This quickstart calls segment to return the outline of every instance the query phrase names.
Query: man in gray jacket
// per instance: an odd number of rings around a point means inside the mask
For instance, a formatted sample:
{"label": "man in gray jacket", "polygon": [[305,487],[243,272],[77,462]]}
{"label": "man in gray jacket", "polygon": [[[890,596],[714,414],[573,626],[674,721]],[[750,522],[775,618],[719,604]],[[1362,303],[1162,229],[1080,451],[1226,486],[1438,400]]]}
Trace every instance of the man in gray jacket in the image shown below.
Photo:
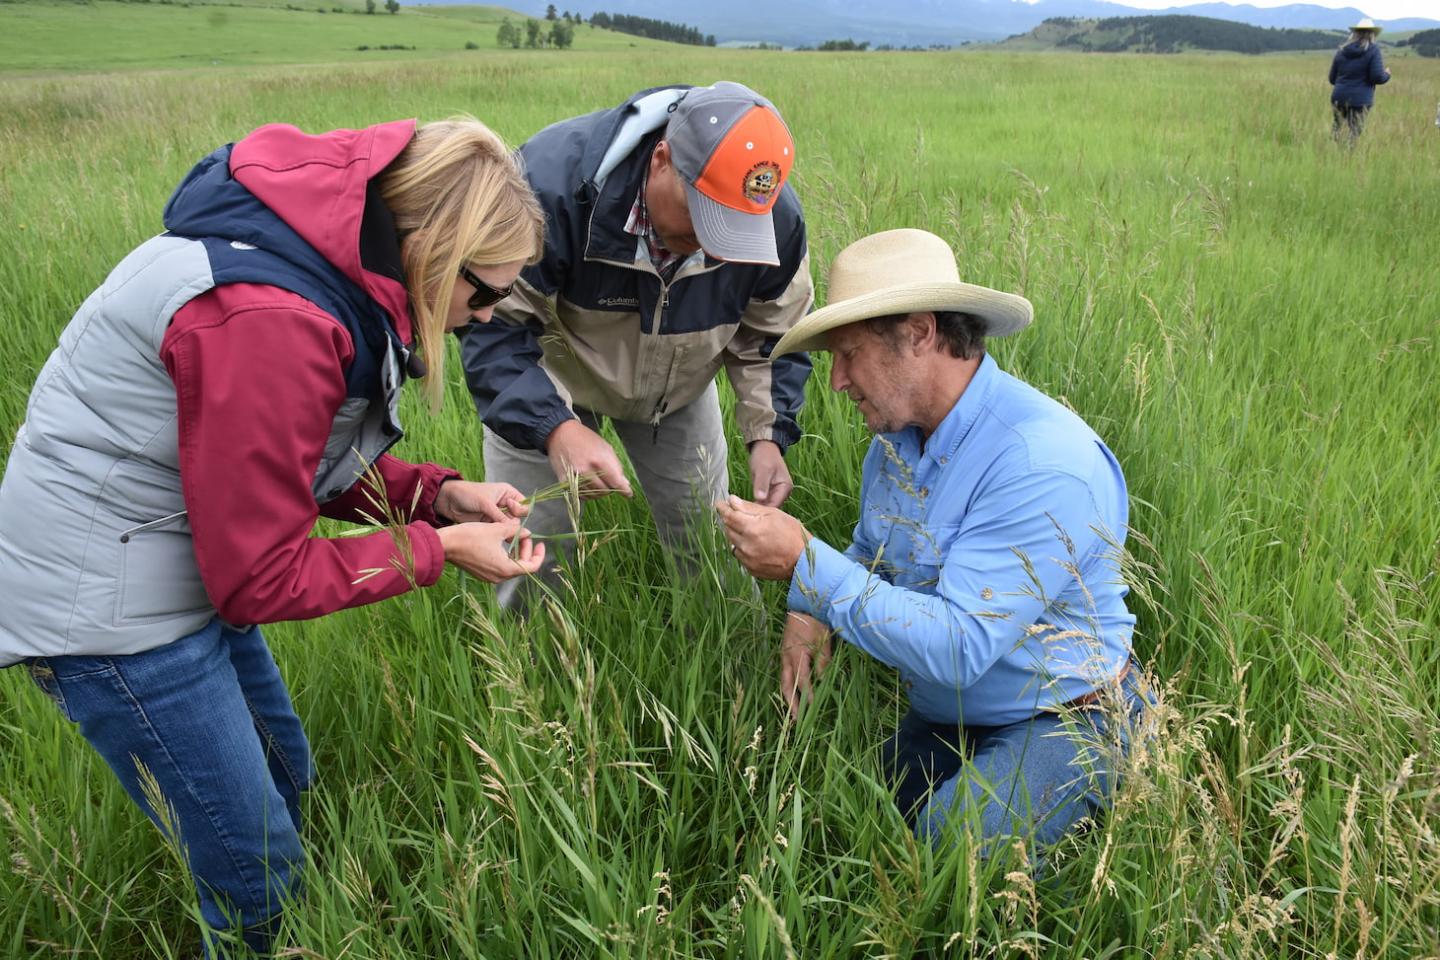
{"label": "man in gray jacket", "polygon": [[[671,87],[640,92],[615,108],[563,121],[540,131],[520,149],[529,179],[548,215],[545,259],[525,270],[488,324],[471,324],[461,338],[467,378],[484,430],[486,477],[511,483],[528,493],[575,472],[588,477],[588,494],[632,493],[615,451],[599,434],[602,418],[609,418],[631,460],[663,543],[673,552],[683,546],[689,521],[728,493],[725,435],[714,377],[723,366],[736,393],[736,421],[748,451],[754,500],[778,507],[794,487],[782,454],[800,436],[797,419],[811,362],[803,352],[770,361],[773,346],[808,310],[814,297],[800,202],[786,181],[794,160],[794,143],[774,104],[740,84],[721,82],[709,87]],[[563,502],[537,505],[526,525],[540,536],[567,531],[570,520]],[[513,604],[514,587],[500,592],[502,603]]]}

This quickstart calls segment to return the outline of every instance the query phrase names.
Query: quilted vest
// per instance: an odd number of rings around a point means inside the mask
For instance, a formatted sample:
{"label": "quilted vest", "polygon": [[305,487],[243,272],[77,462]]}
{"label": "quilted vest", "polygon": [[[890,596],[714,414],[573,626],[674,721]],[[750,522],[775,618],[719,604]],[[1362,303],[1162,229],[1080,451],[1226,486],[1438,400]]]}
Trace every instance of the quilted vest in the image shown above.
{"label": "quilted vest", "polygon": [[[281,287],[307,298],[348,328],[356,356],[347,374],[347,397],[338,411],[311,487],[319,503],[346,492],[366,469],[403,435],[397,410],[408,355],[381,307],[256,201],[249,215],[272,217],[263,230],[267,250],[241,241],[161,234],[133,250],[79,308],[38,377],[0,485],[0,667],[34,656],[128,654],[164,645],[201,628],[215,616],[197,567],[180,480],[175,388],[160,358],[161,343],[174,314],[188,301],[221,283],[254,282]],[[228,147],[211,156],[223,164]]]}

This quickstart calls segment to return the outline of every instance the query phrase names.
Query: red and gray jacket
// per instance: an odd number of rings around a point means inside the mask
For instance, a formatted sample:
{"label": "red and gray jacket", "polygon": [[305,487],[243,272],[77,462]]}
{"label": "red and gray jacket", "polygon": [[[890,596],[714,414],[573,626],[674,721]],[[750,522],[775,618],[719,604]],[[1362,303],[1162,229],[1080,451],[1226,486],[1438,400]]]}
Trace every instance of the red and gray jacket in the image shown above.
{"label": "red and gray jacket", "polygon": [[775,343],[809,310],[813,297],[804,220],[799,200],[788,183],[772,209],[780,266],[724,263],[698,255],[684,262],[668,282],[661,279],[639,239],[624,229],[655,145],[662,136],[670,108],[690,87],[671,87],[641,92],[617,107],[557,123],[537,133],[519,149],[530,182],[548,216],[544,260],[524,270],[511,296],[497,306],[491,323],[471,323],[462,334],[462,351],[470,390],[484,424],[517,448],[542,449],[551,431],[580,407],[621,420],[651,423],[697,399],[723,366],[736,392],[736,418],[745,443],[772,439],[784,450],[800,437],[798,418],[811,365],[804,352],[769,359]]}
{"label": "red and gray jacket", "polygon": [[[454,471],[402,463],[384,452],[403,435],[395,412],[410,356],[411,325],[393,222],[371,181],[413,138],[414,122],[405,121],[311,137],[285,125],[267,126],[203,159],[177,189],[165,211],[166,230],[128,255],[77,311],[38,378],[0,486],[0,667],[33,656],[127,654],[161,646],[200,628],[216,615],[235,625],[308,618],[392,596],[436,580],[444,564],[432,506],[438,488]],[[382,505],[411,516],[402,546],[387,531],[347,540],[310,537],[318,515],[359,521],[383,512],[360,475],[368,469],[383,480]]]}

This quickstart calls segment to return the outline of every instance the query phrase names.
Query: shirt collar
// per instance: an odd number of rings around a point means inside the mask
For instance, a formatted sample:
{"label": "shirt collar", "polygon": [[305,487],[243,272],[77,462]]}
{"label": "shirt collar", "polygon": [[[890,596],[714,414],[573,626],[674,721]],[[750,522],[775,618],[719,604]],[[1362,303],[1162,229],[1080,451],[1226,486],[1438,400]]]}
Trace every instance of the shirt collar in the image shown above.
{"label": "shirt collar", "polygon": [[[988,407],[1000,373],[998,366],[987,352],[965,389],[923,447],[924,456],[941,464],[946,464],[967,436],[982,412]],[[913,442],[919,445],[921,436],[918,428],[912,428]]]}
{"label": "shirt collar", "polygon": [[637,259],[641,256],[646,256],[662,279],[669,279],[675,268],[688,258],[667,249],[655,229],[649,215],[646,200],[648,180],[648,165],[623,230],[639,238],[637,246]]}

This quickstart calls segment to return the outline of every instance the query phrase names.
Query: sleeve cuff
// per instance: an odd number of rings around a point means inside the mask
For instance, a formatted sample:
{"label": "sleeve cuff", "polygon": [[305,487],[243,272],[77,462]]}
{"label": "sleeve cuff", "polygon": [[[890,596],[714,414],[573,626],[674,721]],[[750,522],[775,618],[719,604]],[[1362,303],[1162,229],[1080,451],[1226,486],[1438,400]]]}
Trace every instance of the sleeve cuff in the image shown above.
{"label": "sleeve cuff", "polygon": [[528,438],[533,445],[529,448],[544,452],[550,435],[556,427],[568,420],[576,419],[576,415],[569,407],[562,404],[556,412],[539,423],[530,434]]}
{"label": "sleeve cuff", "polygon": [[427,463],[423,467],[422,479],[423,491],[418,507],[416,519],[422,520],[433,526],[448,526],[453,522],[438,515],[435,510],[435,501],[444,482],[454,479],[463,479],[462,474],[454,469]]}
{"label": "sleeve cuff", "polygon": [[780,449],[782,455],[788,452],[789,448],[798,440],[798,432],[785,428],[777,421],[758,428],[748,428],[742,425],[741,434],[747,450],[756,442],[765,441],[774,442]]}
{"label": "sleeve cuff", "polygon": [[420,587],[430,587],[439,580],[445,564],[443,547],[438,534],[431,525],[421,522],[408,524],[414,569],[413,574],[416,585]]}
{"label": "sleeve cuff", "polygon": [[847,575],[857,564],[817,537],[812,537],[797,563],[792,576],[787,600],[789,609],[809,615],[825,623],[833,629],[837,605],[845,603],[845,598],[836,596]]}

